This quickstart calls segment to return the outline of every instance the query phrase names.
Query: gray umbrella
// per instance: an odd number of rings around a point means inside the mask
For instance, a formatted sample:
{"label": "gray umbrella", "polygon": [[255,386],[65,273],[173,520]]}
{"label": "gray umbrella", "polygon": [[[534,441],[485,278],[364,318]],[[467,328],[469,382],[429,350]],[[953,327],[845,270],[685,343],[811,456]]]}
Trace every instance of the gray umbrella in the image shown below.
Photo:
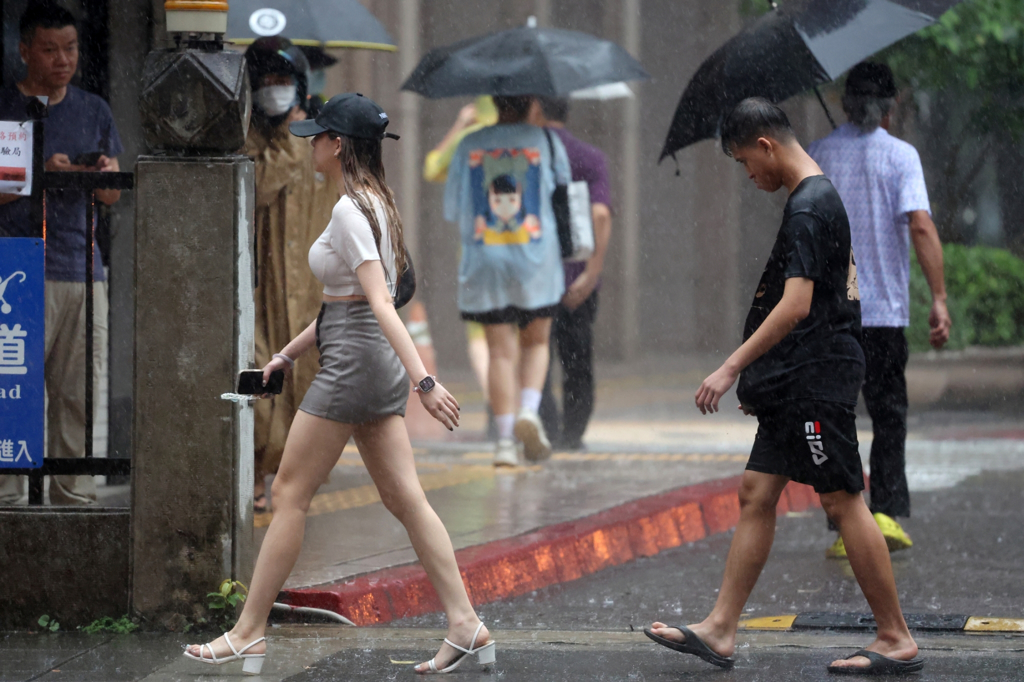
{"label": "gray umbrella", "polygon": [[227,40],[232,43],[246,45],[261,37],[280,35],[287,36],[295,45],[331,48],[357,48],[393,51],[397,49],[393,40],[384,27],[358,0],[231,0],[228,17]]}
{"label": "gray umbrella", "polygon": [[701,65],[685,90],[679,103],[662,152],[663,158],[690,144],[717,135],[722,118],[743,98],[758,96],[777,102],[836,78],[863,59],[932,23],[960,0],[792,0],[760,17],[752,25],[729,40]]}
{"label": "gray umbrella", "polygon": [[472,95],[530,95],[567,96],[574,91],[607,83],[650,78],[642,66],[623,49],[614,43],[581,32],[557,29],[542,29],[527,26],[476,37],[432,50],[424,56],[401,88],[432,98]]}

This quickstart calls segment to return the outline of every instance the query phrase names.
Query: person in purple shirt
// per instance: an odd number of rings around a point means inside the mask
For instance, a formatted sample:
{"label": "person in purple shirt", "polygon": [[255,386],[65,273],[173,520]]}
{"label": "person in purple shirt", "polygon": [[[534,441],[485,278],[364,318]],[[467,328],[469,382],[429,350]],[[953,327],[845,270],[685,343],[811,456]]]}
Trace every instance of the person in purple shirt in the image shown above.
{"label": "person in purple shirt", "polygon": [[[44,151],[46,171],[118,171],[117,156],[124,151],[108,105],[100,98],[70,85],[78,66],[78,37],[74,16],[54,3],[47,1],[31,4],[20,21],[20,54],[27,67],[26,79],[0,91],[0,120],[26,121],[26,105],[33,96],[48,96],[49,115],[45,122]],[[46,191],[46,248],[45,381],[49,401],[47,458],[65,458],[85,456],[85,334],[86,200],[85,191]],[[108,301],[102,259],[96,248],[95,262],[93,358],[94,376],[104,375]],[[0,237],[37,237],[39,227],[31,223],[29,198],[0,193]],[[54,476],[50,484],[50,504],[87,505],[96,502],[95,485],[91,476]],[[0,477],[0,504],[17,501],[24,493],[24,482],[14,477]],[[110,206],[120,198],[119,190],[96,190],[97,200]]]}
{"label": "person in purple shirt", "polygon": [[598,306],[598,292],[612,227],[610,188],[605,154],[599,149],[576,138],[565,127],[568,116],[569,103],[567,99],[539,97],[535,100],[531,114],[531,123],[548,128],[558,135],[565,147],[569,158],[573,182],[585,181],[589,188],[595,243],[594,253],[586,262],[565,262],[566,291],[554,320],[551,337],[554,351],[561,365],[563,380],[563,401],[561,417],[552,391],[550,373],[545,385],[540,412],[545,429],[554,444],[560,449],[577,450],[582,447],[582,438],[594,408],[593,328]]}

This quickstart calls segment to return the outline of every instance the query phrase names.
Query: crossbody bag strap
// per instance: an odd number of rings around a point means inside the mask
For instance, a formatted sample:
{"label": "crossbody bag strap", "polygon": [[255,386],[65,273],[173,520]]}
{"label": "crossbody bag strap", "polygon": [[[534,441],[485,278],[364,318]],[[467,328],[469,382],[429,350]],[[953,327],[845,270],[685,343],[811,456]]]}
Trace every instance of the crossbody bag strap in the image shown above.
{"label": "crossbody bag strap", "polygon": [[557,179],[557,175],[555,165],[555,151],[551,134],[548,128],[544,127],[543,130],[548,142],[550,161],[550,167],[552,172],[552,176],[556,185],[558,184]]}

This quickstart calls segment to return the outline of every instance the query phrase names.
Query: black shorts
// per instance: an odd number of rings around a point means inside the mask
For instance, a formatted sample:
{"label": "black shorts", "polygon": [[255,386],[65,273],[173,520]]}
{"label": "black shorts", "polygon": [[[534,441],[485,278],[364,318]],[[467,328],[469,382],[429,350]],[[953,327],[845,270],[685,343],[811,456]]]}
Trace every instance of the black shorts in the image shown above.
{"label": "black shorts", "polygon": [[462,312],[461,317],[464,321],[475,322],[485,325],[512,324],[516,325],[521,329],[526,327],[535,320],[541,318],[553,318],[559,309],[558,304],[531,310],[524,309],[514,306],[509,306],[503,309],[474,313]]}
{"label": "black shorts", "polygon": [[865,488],[853,409],[842,404],[819,401],[791,401],[758,411],[758,430],[746,469],[762,473],[784,476],[796,482],[810,485],[820,494],[842,491],[857,493]]}

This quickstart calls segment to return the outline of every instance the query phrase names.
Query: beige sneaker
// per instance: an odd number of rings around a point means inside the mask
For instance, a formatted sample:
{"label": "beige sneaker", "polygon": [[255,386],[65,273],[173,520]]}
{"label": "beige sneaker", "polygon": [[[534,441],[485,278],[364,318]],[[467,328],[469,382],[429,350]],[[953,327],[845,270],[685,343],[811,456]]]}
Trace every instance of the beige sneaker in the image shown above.
{"label": "beige sneaker", "polygon": [[513,440],[509,439],[498,440],[495,452],[494,467],[516,467],[519,463],[517,448]]}
{"label": "beige sneaker", "polygon": [[524,456],[527,460],[535,462],[549,459],[552,453],[552,447],[546,435],[538,414],[532,411],[522,410],[519,414],[514,426],[514,434],[517,439],[522,442],[524,450]]}

